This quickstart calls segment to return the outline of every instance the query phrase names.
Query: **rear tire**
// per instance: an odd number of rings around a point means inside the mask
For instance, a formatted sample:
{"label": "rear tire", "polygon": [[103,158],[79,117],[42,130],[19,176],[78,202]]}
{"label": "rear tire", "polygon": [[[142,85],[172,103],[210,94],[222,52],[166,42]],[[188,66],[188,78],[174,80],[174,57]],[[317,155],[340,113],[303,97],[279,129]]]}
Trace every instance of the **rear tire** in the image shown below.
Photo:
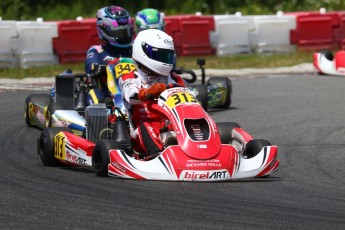
{"label": "rear tire", "polygon": [[116,141],[107,139],[98,140],[93,151],[92,162],[92,166],[94,170],[98,176],[104,177],[108,176],[108,165],[110,164],[110,160],[109,151],[113,149],[121,149],[121,145]]}
{"label": "rear tire", "polygon": [[30,110],[30,104],[35,103],[41,104],[42,105],[46,105],[48,106],[52,100],[51,96],[48,94],[34,94],[30,95],[26,98],[24,106],[24,116],[25,122],[28,127],[31,127],[35,125],[31,123]]}
{"label": "rear tire", "polygon": [[53,115],[56,110],[62,110],[64,109],[62,105],[58,103],[51,102],[48,106],[47,112],[46,115],[46,127],[52,127],[52,113]]}
{"label": "rear tire", "polygon": [[225,88],[226,92],[225,91],[226,97],[224,103],[225,104],[217,105],[216,108],[227,108],[231,105],[232,83],[230,79],[226,77],[211,77],[207,82],[207,86],[211,85],[215,85],[217,84],[222,86]]}
{"label": "rear tire", "polygon": [[263,147],[268,146],[272,146],[272,145],[269,141],[262,139],[252,139],[254,140],[250,140],[246,145],[245,149],[242,155],[248,159],[254,157],[261,151]]}
{"label": "rear tire", "polygon": [[241,128],[239,124],[235,122],[217,122],[217,126],[219,131],[219,134],[221,139],[221,143],[224,144],[228,144],[231,142],[232,138],[232,130],[235,128]]}
{"label": "rear tire", "polygon": [[71,132],[69,128],[63,127],[59,127],[55,128],[47,128],[42,131],[40,137],[38,141],[37,151],[40,157],[42,163],[46,166],[55,166],[60,162],[56,159],[54,155],[55,151],[55,139],[54,139],[57,134],[62,131]]}

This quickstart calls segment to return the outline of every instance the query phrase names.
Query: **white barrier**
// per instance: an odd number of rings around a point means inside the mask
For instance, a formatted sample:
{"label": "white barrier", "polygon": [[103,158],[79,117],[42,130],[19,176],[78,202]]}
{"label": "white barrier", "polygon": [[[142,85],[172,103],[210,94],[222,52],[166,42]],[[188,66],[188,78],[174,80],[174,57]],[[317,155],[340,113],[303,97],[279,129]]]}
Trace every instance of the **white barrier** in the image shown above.
{"label": "white barrier", "polygon": [[8,20],[4,21],[0,19],[0,68],[12,68],[17,66],[18,62],[14,51],[16,47],[16,45],[13,39],[14,38],[18,37],[18,32],[16,26],[16,21]]}
{"label": "white barrier", "polygon": [[290,44],[290,30],[296,29],[296,16],[285,16],[278,13],[277,15],[267,16],[254,16],[253,19],[255,26],[255,31],[250,31],[249,36],[251,45],[254,51],[258,53],[273,52],[290,52],[295,51],[295,46]]}
{"label": "white barrier", "polygon": [[17,48],[15,52],[18,57],[19,64],[21,68],[26,68],[34,66],[41,66],[49,64],[55,64],[59,62],[57,58],[54,54],[53,56],[52,38],[58,36],[57,29],[57,22],[45,22],[41,19],[37,19],[36,21],[17,21],[17,27],[19,36],[17,40]]}
{"label": "white barrier", "polygon": [[210,36],[211,38],[211,46],[216,49],[216,54],[219,56],[234,54],[243,53],[248,53],[252,51],[249,36],[249,32],[255,30],[255,26],[252,17],[245,17],[240,14],[236,14],[234,15],[218,15],[214,16],[215,20],[215,32],[211,32]]}
{"label": "white barrier", "polygon": [[[290,31],[296,29],[296,16],[280,14],[265,16],[242,16],[240,12],[233,15],[214,15],[215,31],[210,33],[210,37],[211,47],[215,49],[217,56],[221,56],[234,54],[256,52],[260,53],[269,52],[285,52],[294,51],[295,47],[290,44]],[[45,22],[40,18],[35,21],[5,21],[0,19],[0,68],[12,68],[18,66],[22,68],[26,68],[34,66],[39,66],[58,63],[58,57],[54,55],[52,41],[54,37],[58,37],[58,22]]]}

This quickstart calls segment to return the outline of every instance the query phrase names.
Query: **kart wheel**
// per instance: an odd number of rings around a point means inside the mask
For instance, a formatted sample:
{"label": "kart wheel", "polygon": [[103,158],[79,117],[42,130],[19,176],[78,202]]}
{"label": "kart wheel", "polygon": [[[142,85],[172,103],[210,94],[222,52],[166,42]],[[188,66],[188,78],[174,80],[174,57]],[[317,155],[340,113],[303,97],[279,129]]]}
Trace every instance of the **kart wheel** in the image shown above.
{"label": "kart wheel", "polygon": [[219,132],[222,144],[228,144],[231,142],[232,138],[232,130],[235,128],[241,128],[239,124],[235,122],[218,122],[217,125]]}
{"label": "kart wheel", "polygon": [[58,103],[51,102],[48,106],[47,112],[46,115],[46,121],[45,126],[48,127],[52,127],[52,113],[53,115],[56,110],[62,110],[64,109],[62,105]]}
{"label": "kart wheel", "polygon": [[192,85],[191,87],[195,89],[198,92],[197,99],[204,109],[206,112],[208,109],[208,97],[207,86],[205,85]]}
{"label": "kart wheel", "polygon": [[230,79],[226,77],[211,77],[207,82],[207,86],[212,85],[220,85],[225,88],[225,98],[224,103],[216,106],[216,108],[228,108],[231,104],[232,85],[232,83]]}
{"label": "kart wheel", "polygon": [[253,139],[255,140],[250,140],[246,145],[245,149],[243,153],[243,156],[247,158],[247,159],[251,158],[255,156],[261,151],[263,147],[267,146],[271,146],[272,145],[269,141],[262,139]]}
{"label": "kart wheel", "polygon": [[70,132],[71,133],[70,129],[65,127],[56,127],[58,128],[53,127],[55,128],[47,128],[42,131],[40,137],[38,141],[37,151],[40,157],[42,163],[46,166],[54,166],[58,164],[58,160],[54,157],[55,149],[55,139],[54,139],[56,135],[57,134],[62,131]]}
{"label": "kart wheel", "polygon": [[320,53],[324,55],[324,57],[330,61],[333,61],[334,60],[334,56],[332,52],[327,50],[322,51]]}
{"label": "kart wheel", "polygon": [[102,176],[103,177],[108,176],[108,166],[110,162],[110,160],[109,151],[113,149],[121,149],[121,145],[116,141],[114,140],[102,139],[97,142],[95,146],[93,151],[92,162],[92,166],[98,176]]}
{"label": "kart wheel", "polygon": [[49,104],[51,101],[51,96],[48,94],[34,94],[30,95],[26,98],[24,106],[24,114],[25,124],[26,122],[27,126],[32,127],[34,124],[31,123],[30,110],[31,109],[30,106],[31,104],[35,103],[43,105],[49,105]]}

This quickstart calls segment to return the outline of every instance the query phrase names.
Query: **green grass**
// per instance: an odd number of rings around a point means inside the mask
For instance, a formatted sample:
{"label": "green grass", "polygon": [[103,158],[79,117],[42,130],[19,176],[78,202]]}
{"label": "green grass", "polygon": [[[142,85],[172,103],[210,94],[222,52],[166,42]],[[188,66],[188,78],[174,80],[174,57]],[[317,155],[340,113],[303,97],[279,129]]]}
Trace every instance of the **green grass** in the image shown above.
{"label": "green grass", "polygon": [[[236,55],[221,57],[213,56],[209,56],[203,57],[206,61],[205,68],[228,69],[251,68],[264,68],[281,67],[285,67],[297,65],[303,63],[313,63],[313,51],[297,51],[292,53],[275,53],[253,54],[244,54]],[[200,57],[182,57],[177,59],[177,66],[186,68],[197,69],[198,67],[196,59]]]}
{"label": "green grass", "polygon": [[[313,51],[297,51],[292,53],[282,53],[250,54],[244,54],[221,57],[213,56],[205,56],[181,57],[177,58],[177,66],[189,69],[198,69],[197,59],[202,58],[206,60],[205,68],[226,69],[251,68],[262,68],[281,67],[292,66],[304,63],[313,63]],[[0,69],[0,78],[22,79],[28,77],[53,77],[67,69],[71,69],[75,73],[84,73],[84,63],[76,63],[78,64],[60,65],[52,65],[41,67],[34,67],[26,69],[17,68],[9,69]]]}

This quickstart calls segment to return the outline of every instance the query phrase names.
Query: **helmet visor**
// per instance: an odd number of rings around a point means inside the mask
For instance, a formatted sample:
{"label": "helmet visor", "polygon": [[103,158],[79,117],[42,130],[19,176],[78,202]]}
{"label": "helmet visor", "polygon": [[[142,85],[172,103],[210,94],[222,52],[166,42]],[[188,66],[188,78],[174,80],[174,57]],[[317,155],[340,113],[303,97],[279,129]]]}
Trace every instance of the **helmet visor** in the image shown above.
{"label": "helmet visor", "polygon": [[154,47],[144,42],[143,44],[142,42],[142,47],[143,51],[149,58],[154,60],[160,62],[168,64],[173,64],[174,60],[174,50]]}
{"label": "helmet visor", "polygon": [[127,44],[131,43],[132,39],[133,32],[131,26],[121,26],[117,27],[109,28],[106,30],[103,31],[110,37],[113,38],[120,44]]}

